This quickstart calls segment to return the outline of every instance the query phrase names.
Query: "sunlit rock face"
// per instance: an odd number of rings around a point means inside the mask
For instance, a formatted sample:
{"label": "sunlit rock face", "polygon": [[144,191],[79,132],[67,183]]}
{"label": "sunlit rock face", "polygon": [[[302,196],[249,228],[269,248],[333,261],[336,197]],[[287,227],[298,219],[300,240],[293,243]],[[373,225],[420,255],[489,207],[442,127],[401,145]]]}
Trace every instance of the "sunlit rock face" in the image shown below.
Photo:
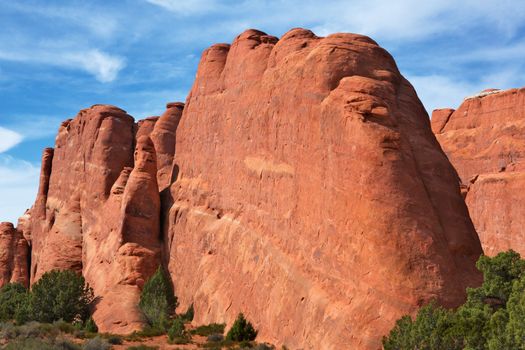
{"label": "sunlit rock face", "polygon": [[459,174],[469,212],[479,236],[486,254],[494,255],[501,251],[512,249],[524,255],[525,247],[525,177],[525,88],[502,91],[491,89],[466,99],[457,110],[449,110],[447,118],[442,118],[439,111],[433,113],[432,120],[433,129],[442,147]]}
{"label": "sunlit rock face", "polygon": [[230,44],[213,45],[203,53],[194,85],[188,98],[177,133],[174,172],[169,199],[173,202],[164,226],[165,255],[183,310],[193,302],[196,312],[196,323],[231,322],[241,310],[257,327],[260,339],[294,348],[317,349],[379,349],[381,338],[401,315],[412,312],[433,298],[448,306],[457,305],[464,300],[465,287],[477,284],[480,279],[473,265],[482,250],[461,196],[455,172],[433,136],[428,117],[413,88],[400,74],[391,56],[371,39],[356,34],[335,34],[321,39],[308,30],[294,29],[279,39],[254,30],[245,31]]}

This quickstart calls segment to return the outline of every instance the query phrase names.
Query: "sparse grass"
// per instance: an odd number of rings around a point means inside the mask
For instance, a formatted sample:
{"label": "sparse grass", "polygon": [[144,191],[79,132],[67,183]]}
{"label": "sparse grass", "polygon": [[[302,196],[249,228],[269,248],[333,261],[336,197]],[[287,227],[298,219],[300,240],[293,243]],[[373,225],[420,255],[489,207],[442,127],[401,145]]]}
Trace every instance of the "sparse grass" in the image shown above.
{"label": "sparse grass", "polygon": [[157,346],[149,346],[142,344],[135,346],[131,346],[126,349],[129,350],[156,350],[160,348]]}
{"label": "sparse grass", "polygon": [[182,345],[186,344],[190,344],[192,341],[191,342],[191,337],[175,337],[177,338],[169,339],[168,342],[169,344]]}
{"label": "sparse grass", "polygon": [[222,340],[222,341],[215,342],[217,341],[209,341],[206,343],[201,345],[202,348],[210,349],[214,349],[231,348],[237,344],[237,343],[230,340]]}
{"label": "sparse grass", "polygon": [[153,327],[146,327],[144,330],[140,331],[136,331],[130,334],[123,337],[124,340],[129,341],[140,341],[144,339],[145,338],[149,338],[158,336],[163,335],[167,332],[164,331]]}

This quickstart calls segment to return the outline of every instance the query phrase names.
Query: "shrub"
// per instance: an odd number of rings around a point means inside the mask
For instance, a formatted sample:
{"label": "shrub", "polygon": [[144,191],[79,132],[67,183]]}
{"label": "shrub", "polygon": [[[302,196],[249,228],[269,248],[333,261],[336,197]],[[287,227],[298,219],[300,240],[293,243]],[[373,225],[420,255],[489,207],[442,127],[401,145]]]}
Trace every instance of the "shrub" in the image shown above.
{"label": "shrub", "polygon": [[107,350],[111,349],[111,345],[105,340],[98,336],[97,337],[87,340],[84,344],[82,348],[84,350]]}
{"label": "shrub", "polygon": [[27,306],[29,302],[29,296],[28,291],[25,287],[18,283],[10,283],[0,288],[0,321],[10,321],[15,319],[20,318],[20,314]]}
{"label": "shrub", "polygon": [[137,346],[131,346],[126,349],[129,350],[156,350],[160,348],[156,346],[149,346],[142,344],[141,344]]}
{"label": "shrub", "polygon": [[7,340],[14,339],[43,338],[56,338],[60,332],[58,328],[50,324],[44,324],[36,322],[30,322],[20,326],[16,326],[6,327],[2,329],[2,338]]}
{"label": "shrub", "polygon": [[185,329],[183,320],[180,318],[176,318],[173,322],[171,326],[168,331],[168,337],[169,343],[174,344],[187,344],[191,342],[191,337],[189,333]]}
{"label": "shrub", "polygon": [[221,324],[213,323],[212,324],[200,326],[195,329],[191,331],[191,334],[194,334],[202,336],[208,336],[214,334],[223,334],[225,329],[225,324]]}
{"label": "shrub", "polygon": [[257,333],[250,322],[247,321],[242,313],[240,313],[237,318],[233,325],[227,334],[226,339],[236,341],[251,341],[255,339],[257,335]]}
{"label": "shrub", "polygon": [[208,336],[207,339],[208,342],[220,342],[224,340],[224,336],[221,334],[212,334]]}
{"label": "shrub", "polygon": [[98,327],[94,321],[92,317],[88,317],[90,318],[85,322],[84,327],[83,327],[85,331],[92,333],[97,333],[98,331]]}
{"label": "shrub", "polygon": [[424,349],[448,349],[452,350],[469,349],[497,350],[502,349],[524,349],[525,329],[525,261],[521,259],[519,254],[513,251],[509,251],[493,257],[481,256],[476,265],[483,274],[484,280],[481,287],[467,289],[467,301],[456,310],[447,310],[433,304],[423,307],[418,313],[414,321],[410,316],[405,316],[399,320],[388,336],[383,338],[383,345],[385,350]]}
{"label": "shrub", "polygon": [[123,344],[123,339],[122,337],[118,335],[109,334],[105,336],[105,338],[109,344],[115,345],[119,345]]}
{"label": "shrub", "polygon": [[[2,349],[7,350],[52,350],[63,349],[61,348],[57,348],[51,341],[38,338],[24,338],[20,339],[17,339],[9,343]],[[70,348],[65,349],[72,350],[78,350],[78,347],[74,347]]]}
{"label": "shrub", "polygon": [[54,346],[55,346],[54,349],[67,350],[80,350],[81,348],[80,346],[66,339],[58,339],[57,341],[56,339]]}
{"label": "shrub", "polygon": [[16,327],[12,325],[11,332],[8,337],[3,338],[9,342],[3,349],[9,349],[18,350],[22,349],[47,350],[80,350],[79,346],[64,338],[58,337],[58,328],[52,325],[44,325],[34,322],[32,322],[24,326]]}
{"label": "shrub", "polygon": [[140,299],[139,306],[147,321],[151,327],[163,330],[167,328],[169,318],[174,312],[178,304],[177,298],[174,294],[170,280],[160,266],[155,274],[146,282],[142,291]]}
{"label": "shrub", "polygon": [[172,341],[176,338],[185,337],[186,333],[183,321],[180,319],[175,319],[172,324],[168,331],[168,337],[170,341]]}
{"label": "shrub", "polygon": [[44,274],[33,286],[31,292],[31,314],[33,319],[37,321],[50,323],[61,319],[67,322],[84,322],[89,316],[89,310],[94,298],[93,291],[86,283],[83,277],[71,271],[66,271],[53,270]]}
{"label": "shrub", "polygon": [[62,332],[62,333],[71,334],[75,333],[76,329],[71,323],[68,323],[62,320],[58,320],[60,321],[55,321],[53,324],[53,326]]}

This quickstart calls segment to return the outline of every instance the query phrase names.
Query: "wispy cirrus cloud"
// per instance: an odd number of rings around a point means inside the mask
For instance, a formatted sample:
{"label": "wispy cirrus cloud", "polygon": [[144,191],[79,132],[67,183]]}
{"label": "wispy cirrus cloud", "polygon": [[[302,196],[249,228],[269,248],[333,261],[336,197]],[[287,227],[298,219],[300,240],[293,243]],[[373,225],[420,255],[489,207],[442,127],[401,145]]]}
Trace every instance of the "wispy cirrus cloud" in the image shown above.
{"label": "wispy cirrus cloud", "polygon": [[12,130],[2,127],[0,127],[0,153],[2,153],[12,148],[17,145],[21,142],[23,138],[22,135]]}
{"label": "wispy cirrus cloud", "polygon": [[93,75],[98,81],[106,83],[115,80],[119,73],[126,65],[125,59],[119,56],[106,53],[96,49],[72,51],[41,48],[30,50],[23,48],[16,48],[12,49],[0,49],[0,60],[11,61],[25,63],[46,65],[70,69],[78,69]]}
{"label": "wispy cirrus cloud", "polygon": [[188,0],[184,1],[172,0],[145,0],[149,3],[159,6],[163,8],[179,15],[185,15],[183,16],[194,15],[200,13],[205,13],[213,11],[217,9],[219,2],[214,0]]}

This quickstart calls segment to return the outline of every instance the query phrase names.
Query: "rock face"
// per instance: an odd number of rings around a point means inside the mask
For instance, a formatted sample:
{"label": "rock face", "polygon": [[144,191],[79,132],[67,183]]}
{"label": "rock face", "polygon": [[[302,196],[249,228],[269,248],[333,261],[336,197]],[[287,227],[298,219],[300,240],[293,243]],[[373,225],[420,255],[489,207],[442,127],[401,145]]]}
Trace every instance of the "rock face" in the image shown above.
{"label": "rock face", "polygon": [[[128,333],[144,326],[137,306],[142,285],[161,263],[169,270],[183,311],[193,302],[195,309],[195,323],[226,322],[230,325],[240,311],[259,329],[259,340],[298,349],[379,349],[381,338],[401,315],[414,312],[432,298],[447,306],[456,306],[464,300],[465,287],[479,284],[480,277],[473,265],[482,250],[460,192],[456,174],[433,135],[427,115],[411,85],[400,74],[391,56],[368,37],[352,34],[335,34],[321,39],[308,30],[294,29],[279,39],[251,29],[238,36],[232,45],[217,44],[204,51],[187,104],[169,103],[165,114],[135,123],[132,117],[118,107],[97,105],[83,111],[61,125],[54,149],[44,150],[40,188],[34,206],[19,220],[19,232],[10,227],[2,244],[19,249],[26,238],[31,246],[31,284],[51,269],[70,269],[83,274],[99,298],[93,317],[102,332]],[[22,262],[14,248],[9,248],[3,283],[14,278],[13,267]]]}
{"label": "rock face", "polygon": [[12,224],[3,222],[5,223],[0,223],[0,287],[8,283],[19,283],[27,287],[29,283],[28,254],[29,249],[28,244],[20,232],[16,230]]}
{"label": "rock face", "polygon": [[402,314],[411,313],[424,303],[435,298],[449,307],[462,302],[466,286],[477,284],[480,280],[473,265],[482,250],[460,194],[455,172],[433,136],[427,114],[410,84],[400,74],[391,56],[368,37],[351,34],[335,34],[321,39],[308,30],[294,29],[279,39],[254,30],[245,31],[230,45],[214,45],[204,52],[177,133],[174,173],[176,180],[171,187],[172,204],[163,233],[169,267],[183,310],[194,302],[197,323],[233,321],[238,312],[244,312],[260,331],[260,339],[294,348],[315,349],[379,349],[381,338]]}
{"label": "rock face", "polygon": [[[522,190],[525,186],[525,88],[502,91],[496,90],[486,90],[478,95],[466,99],[457,110],[435,111],[432,116],[432,126],[437,138],[459,175],[469,212],[480,238],[485,254],[492,255],[511,248],[525,255],[525,195]],[[444,118],[444,113],[449,116]]]}

